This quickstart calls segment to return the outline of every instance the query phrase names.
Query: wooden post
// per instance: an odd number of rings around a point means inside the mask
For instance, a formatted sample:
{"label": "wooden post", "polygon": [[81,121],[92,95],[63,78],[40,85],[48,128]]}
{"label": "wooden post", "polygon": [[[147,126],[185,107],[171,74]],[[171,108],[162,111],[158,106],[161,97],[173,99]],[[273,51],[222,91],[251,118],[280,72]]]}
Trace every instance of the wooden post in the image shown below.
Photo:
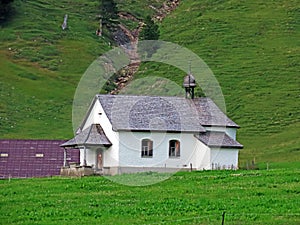
{"label": "wooden post", "polygon": [[66,167],[67,162],[66,161],[67,156],[66,149],[66,148],[64,148],[64,158],[63,167]]}
{"label": "wooden post", "polygon": [[222,225],[224,225],[225,219],[225,212],[223,212],[222,217]]}
{"label": "wooden post", "polygon": [[192,163],[190,163],[190,170],[192,173]]}
{"label": "wooden post", "polygon": [[84,159],[83,166],[86,166],[87,165],[86,160],[86,146],[84,146]]}

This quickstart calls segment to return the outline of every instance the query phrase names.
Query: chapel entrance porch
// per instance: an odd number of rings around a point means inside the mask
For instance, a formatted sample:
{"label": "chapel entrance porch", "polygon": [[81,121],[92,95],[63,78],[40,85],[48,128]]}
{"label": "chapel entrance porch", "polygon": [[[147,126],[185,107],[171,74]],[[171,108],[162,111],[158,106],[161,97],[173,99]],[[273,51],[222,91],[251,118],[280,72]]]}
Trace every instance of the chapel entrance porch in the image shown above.
{"label": "chapel entrance porch", "polygon": [[[60,146],[64,148],[64,161],[62,171],[63,174],[72,174],[74,173],[79,175],[79,176],[83,175],[102,174],[103,172],[104,156],[104,150],[106,150],[112,145],[110,141],[106,136],[100,124],[93,124],[88,127],[82,131],[79,131],[74,138],[64,143]],[[80,149],[80,165],[67,165],[66,154],[66,150]]]}

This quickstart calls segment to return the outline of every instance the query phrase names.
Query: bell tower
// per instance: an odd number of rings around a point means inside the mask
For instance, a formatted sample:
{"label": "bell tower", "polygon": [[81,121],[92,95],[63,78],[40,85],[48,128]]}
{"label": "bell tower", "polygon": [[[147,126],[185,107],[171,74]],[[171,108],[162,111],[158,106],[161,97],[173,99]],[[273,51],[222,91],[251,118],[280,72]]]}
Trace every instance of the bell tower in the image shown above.
{"label": "bell tower", "polygon": [[194,89],[196,85],[196,82],[194,77],[190,71],[184,78],[183,87],[185,88],[186,98],[189,98],[194,99]]}

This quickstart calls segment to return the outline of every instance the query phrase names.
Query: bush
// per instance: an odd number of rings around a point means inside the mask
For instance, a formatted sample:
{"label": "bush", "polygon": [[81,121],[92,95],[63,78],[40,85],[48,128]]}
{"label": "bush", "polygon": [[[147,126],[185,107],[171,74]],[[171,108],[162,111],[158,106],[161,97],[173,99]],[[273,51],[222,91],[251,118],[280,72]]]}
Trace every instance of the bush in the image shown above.
{"label": "bush", "polygon": [[11,10],[11,3],[14,1],[12,0],[0,0],[0,20],[4,20],[8,17],[7,16]]}

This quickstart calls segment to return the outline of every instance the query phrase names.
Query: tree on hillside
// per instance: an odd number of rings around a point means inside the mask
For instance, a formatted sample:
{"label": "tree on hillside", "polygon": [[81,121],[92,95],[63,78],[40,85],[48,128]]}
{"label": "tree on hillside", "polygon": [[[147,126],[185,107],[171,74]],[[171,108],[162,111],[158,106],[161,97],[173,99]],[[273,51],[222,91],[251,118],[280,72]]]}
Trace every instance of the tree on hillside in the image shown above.
{"label": "tree on hillside", "polygon": [[[145,26],[144,26],[139,38],[142,40],[158,40],[159,38],[160,32],[159,34],[159,29],[158,25],[154,23],[150,16],[148,16],[145,21]],[[140,46],[139,50],[139,54],[147,57],[151,58],[152,56],[159,48],[160,47],[158,42],[144,42],[143,46]]]}
{"label": "tree on hillside", "polygon": [[115,23],[118,18],[118,11],[117,4],[112,0],[100,0],[100,12],[102,20],[103,25],[108,26],[110,26]]}
{"label": "tree on hillside", "polygon": [[13,0],[0,0],[0,20],[6,19],[7,16],[11,9],[11,2],[12,4]]}
{"label": "tree on hillside", "polygon": [[145,40],[158,40],[159,38],[160,32],[159,34],[159,29],[158,25],[154,23],[150,16],[147,16],[145,20],[145,26],[144,26],[140,36],[140,39]]}

